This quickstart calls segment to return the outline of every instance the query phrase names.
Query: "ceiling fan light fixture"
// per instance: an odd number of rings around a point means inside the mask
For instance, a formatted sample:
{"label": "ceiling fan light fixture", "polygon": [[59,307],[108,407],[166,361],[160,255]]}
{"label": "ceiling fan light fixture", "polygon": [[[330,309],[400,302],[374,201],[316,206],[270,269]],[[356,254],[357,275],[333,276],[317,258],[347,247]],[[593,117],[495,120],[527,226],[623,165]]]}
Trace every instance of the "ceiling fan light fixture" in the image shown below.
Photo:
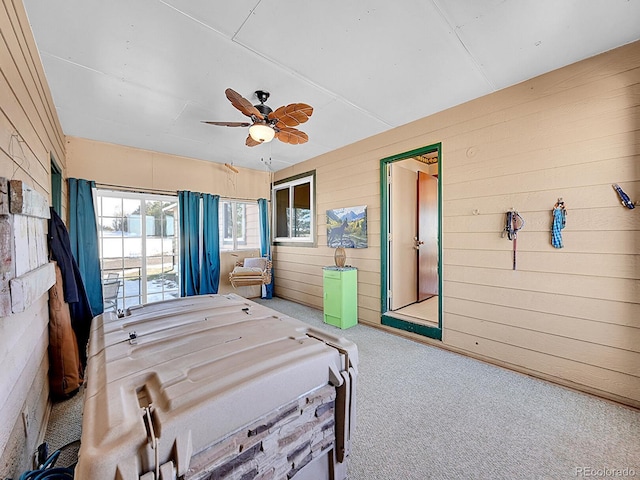
{"label": "ceiling fan light fixture", "polygon": [[265,143],[269,142],[274,139],[275,134],[275,130],[271,127],[267,125],[258,123],[253,125],[249,129],[249,134],[253,140],[261,143]]}

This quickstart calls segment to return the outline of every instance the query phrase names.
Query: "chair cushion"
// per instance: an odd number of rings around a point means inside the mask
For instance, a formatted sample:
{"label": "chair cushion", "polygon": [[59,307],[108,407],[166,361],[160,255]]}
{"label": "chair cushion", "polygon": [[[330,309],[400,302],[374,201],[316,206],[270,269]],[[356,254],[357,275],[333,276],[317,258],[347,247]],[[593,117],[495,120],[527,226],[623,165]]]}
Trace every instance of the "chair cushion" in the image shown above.
{"label": "chair cushion", "polygon": [[264,272],[261,268],[253,267],[241,267],[237,266],[239,267],[235,267],[231,273],[231,275],[236,276],[253,276],[260,275]]}
{"label": "chair cushion", "polygon": [[246,269],[246,267],[251,267],[260,269],[261,271],[266,269],[267,263],[267,259],[262,257],[250,257],[244,259],[243,265]]}

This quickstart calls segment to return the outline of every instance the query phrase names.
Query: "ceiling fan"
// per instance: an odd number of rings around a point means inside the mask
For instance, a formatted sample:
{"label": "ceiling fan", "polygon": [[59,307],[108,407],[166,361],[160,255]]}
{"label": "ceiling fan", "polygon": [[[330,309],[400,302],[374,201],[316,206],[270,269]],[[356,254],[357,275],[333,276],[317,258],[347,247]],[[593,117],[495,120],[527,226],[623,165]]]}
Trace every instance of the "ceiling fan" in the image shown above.
{"label": "ceiling fan", "polygon": [[274,137],[285,143],[294,144],[300,144],[308,142],[308,135],[294,127],[307,121],[313,112],[313,107],[303,103],[295,103],[280,107],[274,111],[265,103],[269,97],[270,93],[259,89],[255,93],[260,103],[255,105],[230,88],[226,88],[225,94],[232,105],[245,115],[251,118],[252,122],[226,122],[202,121],[206,124],[231,127],[249,127],[249,135],[246,140],[245,144],[250,147],[256,146],[271,141]]}

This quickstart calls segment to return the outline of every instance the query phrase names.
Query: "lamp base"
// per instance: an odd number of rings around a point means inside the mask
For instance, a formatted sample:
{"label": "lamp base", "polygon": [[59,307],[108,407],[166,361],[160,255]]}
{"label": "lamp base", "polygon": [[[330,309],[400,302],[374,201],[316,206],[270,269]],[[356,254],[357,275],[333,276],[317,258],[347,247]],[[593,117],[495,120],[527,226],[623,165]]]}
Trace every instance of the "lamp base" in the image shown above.
{"label": "lamp base", "polygon": [[340,246],[335,249],[334,256],[334,261],[336,266],[340,268],[344,267],[346,263],[346,252],[344,248]]}

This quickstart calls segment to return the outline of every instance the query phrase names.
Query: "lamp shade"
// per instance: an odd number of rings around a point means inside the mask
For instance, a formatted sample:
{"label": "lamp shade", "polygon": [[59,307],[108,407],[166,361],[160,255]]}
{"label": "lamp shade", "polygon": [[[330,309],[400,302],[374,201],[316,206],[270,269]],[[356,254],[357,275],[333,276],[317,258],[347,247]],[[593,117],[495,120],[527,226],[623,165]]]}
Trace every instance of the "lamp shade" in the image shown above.
{"label": "lamp shade", "polygon": [[270,142],[274,138],[275,134],[274,129],[266,125],[262,124],[253,124],[249,129],[249,135],[256,141],[262,143]]}

